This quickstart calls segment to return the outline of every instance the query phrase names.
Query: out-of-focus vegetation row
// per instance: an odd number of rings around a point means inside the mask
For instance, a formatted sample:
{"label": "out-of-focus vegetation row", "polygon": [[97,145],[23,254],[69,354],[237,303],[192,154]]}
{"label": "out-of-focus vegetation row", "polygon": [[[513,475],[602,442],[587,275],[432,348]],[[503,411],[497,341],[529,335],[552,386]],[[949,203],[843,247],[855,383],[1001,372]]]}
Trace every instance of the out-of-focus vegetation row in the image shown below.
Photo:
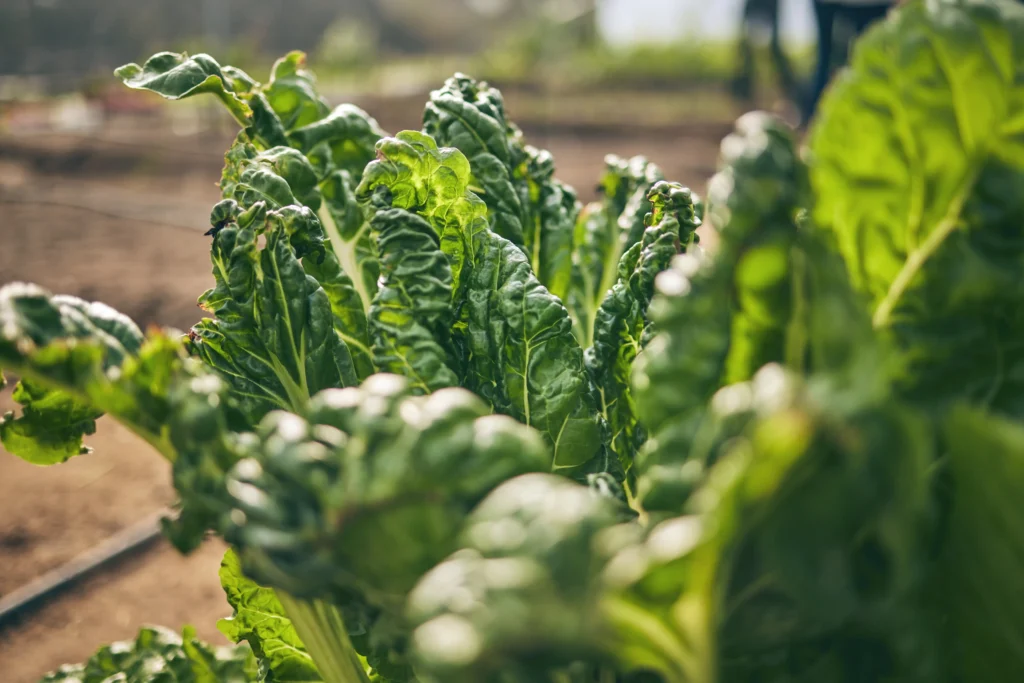
{"label": "out-of-focus vegetation row", "polygon": [[[8,0],[0,5],[0,101],[73,90],[91,81],[106,83],[110,68],[161,46],[194,52],[215,50],[251,70],[264,71],[274,55],[293,48],[307,50],[325,89],[389,91],[411,93],[457,69],[468,70],[504,86],[543,87],[560,89],[679,88],[727,84],[741,67],[738,50],[732,42],[685,41],[614,48],[602,42],[597,26],[596,0],[433,0],[429,3],[399,0],[149,0],[143,13],[129,0]],[[759,74],[758,82],[770,84],[770,73]]]}

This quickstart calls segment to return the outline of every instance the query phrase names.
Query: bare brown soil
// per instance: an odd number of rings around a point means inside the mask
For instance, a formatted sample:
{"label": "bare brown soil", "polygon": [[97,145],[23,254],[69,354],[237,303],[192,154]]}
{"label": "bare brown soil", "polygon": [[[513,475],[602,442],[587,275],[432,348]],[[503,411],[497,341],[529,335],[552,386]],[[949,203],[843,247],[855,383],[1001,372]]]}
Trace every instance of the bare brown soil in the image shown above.
{"label": "bare brown soil", "polygon": [[[187,328],[200,316],[194,300],[211,282],[207,237],[203,236],[209,209],[219,196],[216,188],[221,142],[182,147],[163,156],[148,152],[143,168],[126,174],[121,157],[114,166],[105,162],[102,144],[90,144],[86,160],[70,168],[66,157],[82,140],[33,148],[31,141],[0,139],[0,284],[18,280],[34,281],[54,291],[105,301],[142,323]],[[0,450],[0,597],[173,502],[167,463],[119,425],[103,420],[90,442],[96,453],[47,469],[27,465]],[[176,629],[187,623],[196,625],[201,636],[217,641],[216,619],[228,613],[215,573],[223,548],[212,541],[190,558],[182,558],[165,544],[102,572],[0,632],[0,683],[30,683],[65,661],[81,661],[103,643],[131,637],[142,623],[159,623]],[[719,140],[682,131],[641,137],[580,135],[538,136],[530,140],[555,152],[561,178],[579,189],[583,200],[591,199],[605,153],[646,154],[672,177],[701,190],[713,167]],[[0,394],[0,413],[12,406],[8,392]]]}

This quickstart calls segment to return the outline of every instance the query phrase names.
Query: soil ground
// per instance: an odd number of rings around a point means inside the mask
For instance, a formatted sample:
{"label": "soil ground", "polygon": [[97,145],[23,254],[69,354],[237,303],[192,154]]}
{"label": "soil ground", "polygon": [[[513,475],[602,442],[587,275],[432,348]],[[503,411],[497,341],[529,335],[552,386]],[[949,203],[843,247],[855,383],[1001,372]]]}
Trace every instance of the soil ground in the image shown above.
{"label": "soil ground", "polygon": [[[169,139],[154,145],[144,126],[139,136],[120,139],[48,135],[0,137],[0,284],[18,280],[34,281],[52,290],[106,302],[140,322],[187,329],[201,315],[193,302],[211,282],[206,226],[209,209],[219,197],[215,182],[228,137]],[[167,463],[113,421],[103,420],[89,442],[95,453],[46,470],[28,465],[0,450],[0,597],[173,502]],[[30,683],[64,662],[82,661],[103,643],[128,638],[145,622],[176,628],[193,623],[202,637],[222,643],[214,624],[230,612],[219,587],[216,571],[223,548],[213,541],[186,559],[162,542],[146,552],[96,574],[0,632],[0,683]],[[637,134],[628,131],[581,134],[526,129],[531,142],[553,150],[560,178],[579,189],[582,200],[590,200],[606,153],[645,154],[664,168],[667,176],[701,190],[714,167],[719,139],[725,127]],[[0,413],[12,407],[8,391],[0,394]]]}

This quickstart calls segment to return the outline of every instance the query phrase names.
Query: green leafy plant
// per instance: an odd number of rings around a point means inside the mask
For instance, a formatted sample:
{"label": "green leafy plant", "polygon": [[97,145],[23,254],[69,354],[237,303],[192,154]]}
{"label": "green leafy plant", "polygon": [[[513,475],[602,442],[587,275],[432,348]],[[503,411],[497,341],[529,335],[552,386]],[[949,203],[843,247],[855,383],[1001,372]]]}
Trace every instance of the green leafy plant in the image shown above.
{"label": "green leafy plant", "polygon": [[139,434],[170,461],[180,508],[165,530],[183,552],[215,533],[231,544],[220,574],[233,613],[220,630],[242,648],[222,652],[154,629],[46,680],[133,680],[138,666],[172,667],[178,680],[611,683],[1016,681],[1022,678],[1019,510],[1024,462],[1018,323],[1024,236],[1024,9],[1003,0],[908,1],[865,37],[830,92],[804,149],[788,126],[766,114],[747,114],[723,143],[719,171],[709,184],[706,216],[719,235],[713,254],[697,247],[705,202],[644,159],[607,158],[598,201],[586,207],[555,177],[552,155],[527,145],[495,89],[460,74],[430,95],[422,130],[387,136],[367,114],[347,104],[330,109],[297,52],[279,61],[266,85],[207,56],[162,54],[118,71],[127,84],[174,99],[213,93],[244,128],[228,153],[209,233],[215,286],[199,299],[208,316],[187,333],[141,330],[111,309],[17,283],[0,289],[0,364],[20,378],[14,396],[23,409],[0,420],[7,450],[41,466],[84,454],[97,417],[106,413]]}

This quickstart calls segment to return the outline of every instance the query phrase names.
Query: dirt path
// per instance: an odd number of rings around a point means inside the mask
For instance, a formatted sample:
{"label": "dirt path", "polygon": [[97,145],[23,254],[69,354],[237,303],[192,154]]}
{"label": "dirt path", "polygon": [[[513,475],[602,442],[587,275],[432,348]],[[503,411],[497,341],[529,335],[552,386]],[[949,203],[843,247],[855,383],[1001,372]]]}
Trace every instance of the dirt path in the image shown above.
{"label": "dirt path", "polygon": [[[86,175],[58,176],[40,174],[24,161],[0,158],[0,284],[18,280],[34,281],[52,290],[108,303],[142,323],[188,328],[200,315],[195,298],[212,283],[205,230],[209,209],[217,199],[218,165],[207,161],[179,174],[150,159],[146,164],[160,173],[110,176],[98,169]],[[96,453],[47,470],[25,464],[0,451],[0,595],[7,593],[172,502],[167,464],[137,439],[112,422],[101,420],[98,432],[90,441]],[[228,613],[215,573],[223,549],[213,542],[190,558],[182,558],[164,545],[102,573],[0,633],[0,683],[30,683],[63,662],[82,660],[103,643],[131,637],[142,623],[156,623],[175,628],[194,623],[201,636],[217,640],[215,621]],[[554,151],[560,178],[580,189],[581,199],[590,200],[606,153],[645,154],[664,167],[667,176],[701,189],[714,164],[718,140],[682,135],[537,138],[530,141]],[[11,407],[9,394],[0,394],[0,413]]]}

